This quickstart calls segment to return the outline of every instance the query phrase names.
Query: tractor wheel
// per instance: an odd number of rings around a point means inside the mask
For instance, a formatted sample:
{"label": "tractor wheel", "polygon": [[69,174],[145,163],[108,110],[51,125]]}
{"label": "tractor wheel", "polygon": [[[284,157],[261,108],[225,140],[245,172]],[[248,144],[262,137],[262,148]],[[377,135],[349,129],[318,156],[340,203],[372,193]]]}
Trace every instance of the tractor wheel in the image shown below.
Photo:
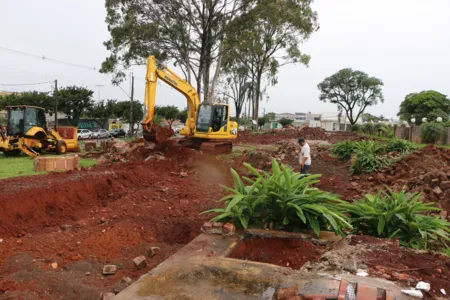
{"label": "tractor wheel", "polygon": [[59,154],[66,154],[67,152],[67,146],[65,142],[63,141],[57,141],[56,148],[56,153]]}
{"label": "tractor wheel", "polygon": [[21,152],[21,150],[17,149],[13,149],[15,150],[5,151],[4,150],[4,155],[8,157],[19,156]]}

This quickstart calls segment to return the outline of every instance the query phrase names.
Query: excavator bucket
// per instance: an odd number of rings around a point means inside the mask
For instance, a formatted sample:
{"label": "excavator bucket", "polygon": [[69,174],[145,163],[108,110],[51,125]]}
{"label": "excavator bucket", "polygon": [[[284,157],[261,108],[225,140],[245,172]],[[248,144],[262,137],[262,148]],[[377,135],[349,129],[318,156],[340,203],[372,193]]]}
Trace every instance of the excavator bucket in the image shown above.
{"label": "excavator bucket", "polygon": [[153,126],[150,131],[146,130],[143,131],[143,136],[146,141],[157,143],[162,142],[167,140],[175,134],[175,133],[172,128],[168,127]]}

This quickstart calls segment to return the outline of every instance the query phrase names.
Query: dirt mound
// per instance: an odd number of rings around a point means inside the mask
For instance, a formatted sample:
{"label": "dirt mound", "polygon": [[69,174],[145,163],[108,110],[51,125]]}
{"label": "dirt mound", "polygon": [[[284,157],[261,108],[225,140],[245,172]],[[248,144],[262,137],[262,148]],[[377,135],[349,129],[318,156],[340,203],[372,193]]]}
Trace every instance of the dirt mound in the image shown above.
{"label": "dirt mound", "polygon": [[295,127],[293,128],[287,128],[277,129],[269,131],[252,133],[253,132],[240,132],[236,141],[233,142],[236,144],[244,143],[255,144],[271,144],[280,141],[284,140],[293,139],[297,140],[300,136],[308,140],[327,140],[328,138],[326,133],[324,129],[320,128],[302,127]]}
{"label": "dirt mound", "polygon": [[307,140],[328,140],[328,137],[324,129],[316,127],[316,128],[309,127],[305,127],[298,131],[299,136],[297,137],[302,137]]}

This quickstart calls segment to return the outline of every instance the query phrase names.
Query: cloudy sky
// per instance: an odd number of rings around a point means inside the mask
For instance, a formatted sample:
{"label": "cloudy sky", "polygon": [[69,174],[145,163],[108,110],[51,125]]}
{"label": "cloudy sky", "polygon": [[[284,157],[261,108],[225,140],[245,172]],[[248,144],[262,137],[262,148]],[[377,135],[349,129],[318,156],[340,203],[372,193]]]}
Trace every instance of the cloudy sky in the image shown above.
{"label": "cloudy sky", "polygon": [[[285,112],[335,112],[337,107],[318,101],[317,83],[342,68],[349,67],[363,71],[384,81],[385,103],[368,109],[370,113],[394,117],[405,94],[431,89],[450,95],[450,0],[316,0],[313,5],[319,15],[320,29],[302,47],[303,52],[310,54],[312,58],[309,68],[298,65],[285,66],[280,72],[278,84],[268,89],[270,100],[261,104],[266,111]],[[101,43],[109,38],[105,22],[104,0],[47,0],[31,1],[0,0],[0,10],[2,14],[0,21],[0,91],[13,91],[32,90],[49,91],[54,87],[48,82],[57,79],[59,86],[82,85],[95,90],[95,97],[126,100],[130,89],[130,82],[124,82],[120,88],[111,85],[109,76],[100,74],[96,70],[108,53]],[[163,83],[158,88],[158,105],[173,104],[181,107],[185,106],[185,99]],[[136,79],[136,98],[142,102],[144,87],[144,68],[133,69]],[[83,66],[78,67],[36,58],[22,53],[26,53]],[[45,83],[34,85],[21,85],[41,82]]]}

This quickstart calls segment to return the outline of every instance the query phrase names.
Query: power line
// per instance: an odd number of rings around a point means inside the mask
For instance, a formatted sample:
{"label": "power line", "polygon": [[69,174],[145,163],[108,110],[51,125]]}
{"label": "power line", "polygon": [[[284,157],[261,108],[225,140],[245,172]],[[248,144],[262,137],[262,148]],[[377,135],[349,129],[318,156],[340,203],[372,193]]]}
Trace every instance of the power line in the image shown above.
{"label": "power line", "polygon": [[0,86],[22,86],[37,85],[42,84],[53,83],[53,81],[48,81],[44,82],[40,82],[32,83],[28,83],[12,84],[0,84]]}
{"label": "power line", "polygon": [[67,62],[46,57],[45,55],[41,56],[16,50],[0,46],[0,50],[8,52],[15,54],[29,57],[41,60],[53,62],[63,64],[70,66],[82,68],[97,71],[98,69],[94,67],[78,64]]}

